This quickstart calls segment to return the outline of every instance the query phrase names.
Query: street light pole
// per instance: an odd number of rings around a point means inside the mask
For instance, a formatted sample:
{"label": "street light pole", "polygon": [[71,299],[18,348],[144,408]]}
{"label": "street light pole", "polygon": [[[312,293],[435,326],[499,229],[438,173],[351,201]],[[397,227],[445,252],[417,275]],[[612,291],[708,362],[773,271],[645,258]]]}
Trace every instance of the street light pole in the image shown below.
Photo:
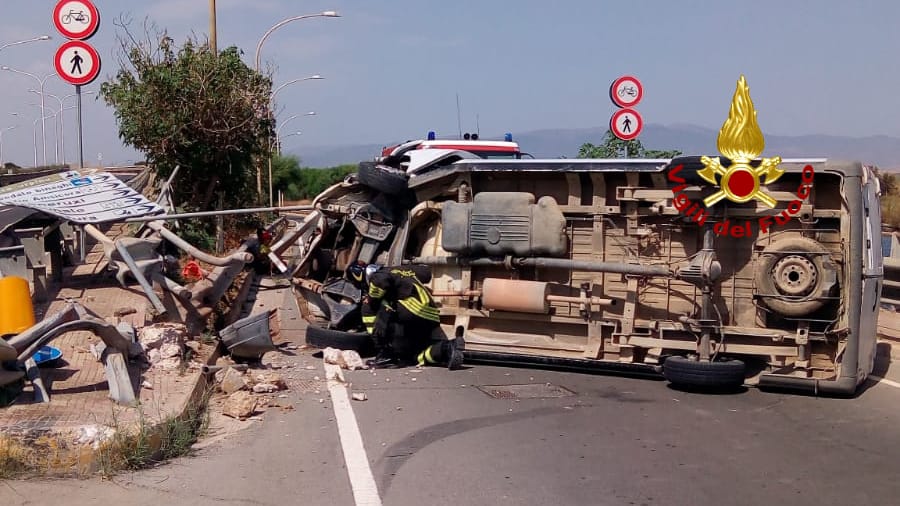
{"label": "street light pole", "polygon": [[44,85],[47,79],[58,75],[55,72],[47,75],[45,77],[41,78],[36,75],[6,66],[1,66],[0,70],[9,71],[31,77],[39,83],[39,91],[41,99],[41,118],[42,134],[43,156],[43,164],[47,165],[46,152],[46,144],[45,113]]}
{"label": "street light pole", "polygon": [[17,128],[18,125],[13,125],[5,128],[0,129],[0,169],[5,167],[3,160],[3,136],[4,132]]}
{"label": "street light pole", "polygon": [[272,93],[270,100],[271,103],[274,103],[274,99],[278,92],[284,88],[292,84],[299,82],[310,80],[322,80],[325,78],[320,75],[316,74],[308,77],[295,79],[286,82],[276,88]]}
{"label": "street light pole", "polygon": [[[291,116],[279,127],[275,130],[275,147],[279,156],[281,151],[280,146],[279,133],[284,126],[293,119],[303,116],[315,116],[317,112],[312,111],[301,115],[299,114]],[[272,160],[272,145],[269,146],[268,161],[268,173],[269,199],[270,207],[273,203],[273,193]]]}
{"label": "street light pole", "polygon": [[38,118],[33,121],[33,136],[34,158],[34,167],[38,167],[37,146],[37,140],[36,142],[37,135],[36,131],[37,123],[41,118]]}
{"label": "street light pole", "polygon": [[[76,96],[76,94],[70,94],[60,98],[59,96],[47,92],[46,95],[57,100],[60,108],[58,125],[59,131],[59,140],[60,150],[62,153],[62,163],[66,164],[65,137],[64,132],[65,128],[63,111],[75,108],[74,106],[66,107],[64,106],[64,102],[68,99]],[[83,91],[82,95],[94,94],[94,91]],[[31,92],[36,93],[40,93],[32,88]]]}
{"label": "street light pole", "polygon": [[[279,28],[289,23],[300,20],[317,17],[341,17],[336,11],[324,11],[320,13],[295,16],[284,19],[271,27],[265,32],[259,41],[255,53],[255,69],[259,73],[261,64],[261,51],[265,42],[270,35]],[[257,185],[258,195],[262,197],[262,171],[260,167],[257,171]],[[271,188],[272,184],[271,177],[271,143],[269,147],[268,161],[270,177],[269,176],[270,196],[270,206],[272,203],[272,192]],[[271,108],[272,108],[271,101],[275,93],[270,98],[270,120],[272,115]]]}
{"label": "street light pole", "polygon": [[[58,122],[54,129],[55,134],[56,138],[56,163],[59,164],[60,138]],[[47,93],[45,94],[57,100],[59,104],[59,111],[60,118],[63,107],[62,100],[57,96],[53,94]],[[39,90],[30,89],[29,92],[40,94]],[[63,155],[63,159],[65,158],[64,151],[64,139],[62,142]]]}
{"label": "street light pole", "polygon": [[209,40],[210,48],[213,53],[217,53],[217,32],[216,9],[216,0],[209,0],[209,22],[210,38]]}
{"label": "street light pole", "polygon": [[320,13],[296,16],[287,18],[277,23],[264,33],[257,46],[255,54],[255,68],[259,73],[260,67],[260,56],[262,47],[267,38],[276,30],[282,26],[291,22],[316,17],[341,17],[336,11],[324,11]]}
{"label": "street light pole", "polygon": [[43,35],[41,36],[25,40],[18,41],[4,44],[5,45],[0,46],[0,51],[8,47],[24,44],[32,42],[49,40],[52,38],[48,35]]}
{"label": "street light pole", "polygon": [[281,139],[276,147],[277,151],[280,155],[282,149],[281,142],[281,141],[295,135],[302,135],[302,131],[296,131],[298,132],[293,132],[286,135]]}
{"label": "street light pole", "polygon": [[276,129],[275,136],[276,146],[279,142],[279,134],[282,129],[291,121],[299,117],[305,117],[318,115],[315,111],[311,111],[304,114],[297,114],[293,115],[287,119]]}

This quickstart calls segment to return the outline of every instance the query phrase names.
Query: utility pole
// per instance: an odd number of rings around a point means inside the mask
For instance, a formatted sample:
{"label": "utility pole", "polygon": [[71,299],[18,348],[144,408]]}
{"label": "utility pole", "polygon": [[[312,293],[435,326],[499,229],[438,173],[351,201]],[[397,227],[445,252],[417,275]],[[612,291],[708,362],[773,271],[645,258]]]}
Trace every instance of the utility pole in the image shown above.
{"label": "utility pole", "polygon": [[[209,0],[209,41],[210,49],[217,57],[217,33],[216,10],[216,0]],[[224,220],[223,216],[217,216],[216,221],[216,240],[215,249],[217,254],[223,254],[225,249]],[[224,206],[224,196],[221,190],[218,194],[217,210],[222,210]]]}
{"label": "utility pole", "polygon": [[217,52],[217,37],[216,14],[216,0],[209,0],[209,25],[210,23],[209,32],[210,30],[209,39],[210,48],[213,52]]}

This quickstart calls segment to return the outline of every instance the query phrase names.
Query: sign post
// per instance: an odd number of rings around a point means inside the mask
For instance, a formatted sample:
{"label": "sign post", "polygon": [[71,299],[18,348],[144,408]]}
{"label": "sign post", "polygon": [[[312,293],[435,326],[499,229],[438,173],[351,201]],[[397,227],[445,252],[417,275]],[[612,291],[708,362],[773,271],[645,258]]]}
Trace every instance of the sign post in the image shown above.
{"label": "sign post", "polygon": [[[641,116],[634,108],[643,98],[643,87],[641,82],[633,76],[626,75],[618,78],[611,84],[609,92],[610,98],[614,105],[620,109],[612,115],[610,122],[610,131],[618,138],[624,141],[631,141],[639,136],[643,127],[643,120]],[[624,149],[624,158],[628,158],[627,143]]]}
{"label": "sign post", "polygon": [[101,63],[98,52],[90,45],[83,41],[95,35],[101,21],[99,11],[91,0],[59,0],[53,11],[53,22],[58,31],[69,40],[56,51],[54,62],[59,77],[75,86],[76,102],[77,134],[79,158],[79,168],[84,166],[82,103],[81,87],[95,80],[99,74]]}

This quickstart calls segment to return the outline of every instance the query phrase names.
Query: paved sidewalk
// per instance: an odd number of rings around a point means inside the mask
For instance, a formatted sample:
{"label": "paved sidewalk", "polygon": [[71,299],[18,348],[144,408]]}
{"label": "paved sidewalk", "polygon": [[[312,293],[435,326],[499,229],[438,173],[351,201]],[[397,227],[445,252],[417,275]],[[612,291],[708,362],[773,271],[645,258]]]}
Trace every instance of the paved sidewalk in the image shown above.
{"label": "paved sidewalk", "polygon": [[[184,371],[153,368],[143,371],[134,383],[147,385],[139,388],[140,408],[118,406],[110,399],[104,366],[90,351],[90,345],[103,342],[90,332],[78,331],[65,334],[50,343],[62,351],[62,365],[56,368],[42,368],[42,377],[50,395],[50,403],[35,403],[30,382],[13,405],[0,409],[0,451],[4,443],[3,438],[28,445],[32,458],[42,461],[41,452],[46,454],[45,470],[51,473],[89,470],[91,458],[85,458],[85,451],[101,440],[108,431],[103,427],[121,427],[142,420],[151,423],[181,414],[197,391],[202,379],[199,366],[189,367]],[[37,320],[62,310],[69,301],[77,302],[111,322],[128,321],[138,328],[150,323],[148,300],[136,284],[128,289],[122,288],[107,269],[101,246],[95,243],[83,265],[64,269],[64,283],[54,285],[50,293],[53,300],[35,308]],[[202,344],[195,362],[207,362],[214,352],[214,345]],[[114,316],[117,310],[129,308],[135,312],[120,318]],[[115,226],[106,234],[113,238],[122,233],[122,226]]]}

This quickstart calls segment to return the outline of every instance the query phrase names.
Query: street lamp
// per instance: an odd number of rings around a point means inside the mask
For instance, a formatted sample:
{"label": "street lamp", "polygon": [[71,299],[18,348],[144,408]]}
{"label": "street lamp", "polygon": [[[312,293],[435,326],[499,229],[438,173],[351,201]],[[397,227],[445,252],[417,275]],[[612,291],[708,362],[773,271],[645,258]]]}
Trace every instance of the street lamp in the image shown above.
{"label": "street lamp", "polygon": [[47,162],[46,157],[46,137],[45,124],[44,87],[46,80],[57,75],[56,73],[49,74],[42,78],[41,78],[36,75],[6,66],[1,66],[0,70],[13,72],[31,77],[39,83],[39,93],[41,97],[41,118],[43,153],[43,162],[45,166]]}
{"label": "street lamp", "polygon": [[[76,106],[64,107],[64,101],[69,98],[76,97],[78,94],[70,94],[60,98],[56,95],[47,92],[46,95],[58,101],[60,110],[59,113],[58,129],[59,133],[59,145],[62,152],[62,163],[66,164],[66,158],[64,132],[65,125],[64,124],[64,116],[63,111],[74,108]],[[97,93],[93,91],[82,91],[81,95],[87,95]],[[32,89],[28,91],[35,93],[40,93],[39,91]],[[58,156],[57,158],[57,164],[59,161]]]}
{"label": "street lamp", "polygon": [[[296,114],[290,117],[281,124],[275,131],[275,150],[280,156],[281,150],[281,143],[279,136],[281,129],[285,127],[290,121],[299,117],[305,117],[314,116],[318,113],[314,111],[310,111],[304,114]],[[268,174],[269,176],[269,203],[271,207],[273,204],[273,197],[272,163],[271,161],[272,157],[271,146],[270,146]]]}
{"label": "street lamp", "polygon": [[14,129],[18,127],[18,125],[14,125],[1,129],[0,130],[0,168],[5,167],[3,160],[3,133],[10,130]]}
{"label": "street lamp", "polygon": [[279,136],[279,132],[291,121],[299,117],[316,116],[318,114],[314,111],[311,111],[304,114],[297,114],[293,115],[284,121],[276,130],[275,135],[276,143],[278,142]]}
{"label": "street lamp", "polygon": [[9,43],[0,46],[0,51],[8,47],[18,45],[24,44],[32,42],[49,40],[52,38],[48,35],[43,35],[38,37]]}
{"label": "street lamp", "polygon": [[281,144],[283,140],[296,135],[302,135],[302,131],[297,131],[288,134],[282,137],[279,141],[277,145],[277,149],[279,154],[281,153],[281,149],[282,145]]}
{"label": "street lamp", "polygon": [[277,93],[284,88],[289,85],[299,82],[310,80],[321,80],[325,78],[320,75],[316,74],[308,77],[295,79],[289,81],[284,83],[276,88],[272,93],[270,98],[270,102],[274,104],[274,99]]}
{"label": "street lamp", "polygon": [[[37,118],[33,121],[33,136],[34,158],[34,167],[38,167],[37,144],[37,131],[36,129],[38,121],[42,121],[50,118],[42,116]],[[46,162],[43,163],[46,165]]]}
{"label": "street lamp", "polygon": [[[319,13],[295,16],[284,19],[274,25],[265,32],[259,41],[255,53],[255,68],[258,73],[261,65],[260,60],[262,47],[264,43],[271,34],[279,28],[291,22],[316,17],[341,17],[336,11],[330,10]],[[269,201],[271,206],[273,198],[272,194],[271,169],[271,144],[269,147],[269,185],[270,189],[269,194]],[[262,197],[262,186],[261,167],[257,172],[257,185],[258,195]],[[271,105],[269,113],[271,116]],[[214,4],[211,5],[214,11]],[[274,92],[270,100],[274,97]]]}
{"label": "street lamp", "polygon": [[262,47],[265,41],[271,34],[273,32],[282,26],[291,22],[309,18],[320,17],[341,17],[336,11],[324,11],[320,13],[296,16],[285,19],[275,24],[265,33],[258,43],[255,54],[255,68],[258,73],[260,69],[260,55]]}
{"label": "street lamp", "polygon": [[[55,124],[57,128],[53,129],[56,131],[59,125],[58,118],[62,116],[64,111],[74,109],[78,106],[72,104],[71,106],[63,107],[54,113],[50,114],[46,117],[48,119],[53,118]],[[59,156],[61,140],[61,136],[57,134],[55,140],[55,154],[56,152],[55,162],[57,165],[60,163]]]}

